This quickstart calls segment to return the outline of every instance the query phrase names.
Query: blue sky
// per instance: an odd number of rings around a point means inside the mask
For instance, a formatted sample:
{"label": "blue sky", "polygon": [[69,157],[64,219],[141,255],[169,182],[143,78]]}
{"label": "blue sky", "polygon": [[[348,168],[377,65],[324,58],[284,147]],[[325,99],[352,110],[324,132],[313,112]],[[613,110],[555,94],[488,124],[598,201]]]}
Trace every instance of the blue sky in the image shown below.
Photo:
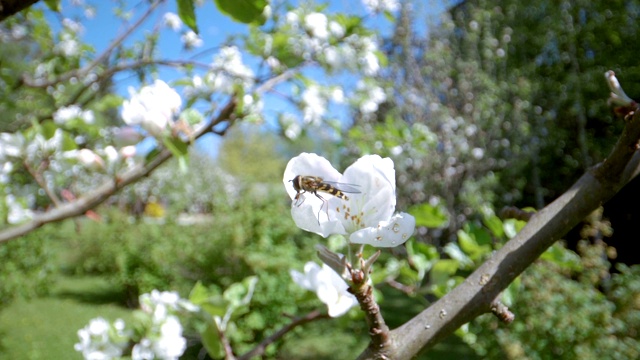
{"label": "blue sky", "polygon": [[[185,51],[180,40],[181,35],[164,26],[160,33],[159,52],[162,59],[189,59],[194,58],[204,63],[209,63],[221,43],[231,36],[247,34],[249,29],[247,25],[235,22],[218,11],[213,0],[205,0],[203,6],[196,9],[197,22],[204,45],[192,51]],[[81,8],[73,5],[71,0],[62,0],[62,14],[66,17],[80,20],[84,27],[83,40],[92,45],[98,54],[102,51],[128,26],[112,14],[117,5],[115,1],[99,1],[83,0],[96,8],[95,15],[91,20],[84,17]],[[167,12],[177,13],[175,0],[168,0],[160,7],[126,43],[130,43],[143,37],[145,32],[163,24],[162,17]],[[426,17],[437,17],[445,8],[445,0],[434,0],[432,1],[413,1],[418,19],[423,18],[426,20],[417,22],[427,24]],[[344,12],[366,15],[360,1],[336,0],[328,2],[327,12]],[[126,97],[128,86],[140,87],[133,75],[124,73],[115,78],[117,92]],[[268,123],[271,116],[284,107],[288,107],[292,110],[291,105],[276,98],[272,99],[265,98],[265,111]],[[380,30],[383,35],[388,35],[392,29],[392,25],[384,16],[368,17],[366,23],[371,26]],[[199,142],[198,148],[212,155],[216,154],[219,140],[212,137]],[[141,6],[141,1],[129,2],[129,10],[133,11],[132,22],[136,21],[147,7],[146,5]],[[180,73],[168,68],[161,68],[159,78],[168,82],[180,77]],[[61,17],[50,12],[49,16],[55,29]],[[244,62],[251,64],[250,59],[243,57]],[[349,115],[344,111],[343,118]],[[313,76],[313,72],[306,75]]]}

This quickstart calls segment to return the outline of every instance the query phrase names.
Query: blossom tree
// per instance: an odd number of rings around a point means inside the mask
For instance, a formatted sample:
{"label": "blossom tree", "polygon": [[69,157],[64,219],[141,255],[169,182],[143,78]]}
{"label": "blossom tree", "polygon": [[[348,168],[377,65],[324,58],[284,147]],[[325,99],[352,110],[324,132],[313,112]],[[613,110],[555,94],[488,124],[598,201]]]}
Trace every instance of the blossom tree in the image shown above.
{"label": "blossom tree", "polygon": [[[160,28],[179,32],[185,52],[205,46],[198,32],[195,1],[177,0],[178,15],[166,12],[140,41],[126,41],[168,3],[163,0],[146,2],[142,15],[130,9],[118,9],[127,25],[100,54],[81,42],[82,23],[64,18],[57,33],[51,30],[38,7],[4,21],[0,30],[3,42],[16,45],[28,36],[45,33],[35,53],[22,49],[38,62],[20,69],[0,87],[6,96],[20,99],[9,109],[16,123],[4,124],[0,139],[0,224],[0,242],[8,242],[49,223],[87,214],[120,190],[144,178],[172,157],[178,158],[184,172],[188,170],[188,147],[208,133],[222,137],[236,122],[257,123],[264,120],[270,95],[283,97],[291,107],[278,115],[278,126],[285,138],[294,139],[307,129],[332,132],[337,122],[329,109],[346,104],[366,116],[374,116],[391,92],[373,78],[383,67],[386,57],[378,50],[376,32],[367,26],[365,19],[384,13],[389,16],[400,7],[396,1],[363,1],[365,16],[337,13],[309,4],[297,7],[269,5],[263,0],[236,2],[216,1],[217,10],[250,25],[250,34],[236,43],[220,43],[210,61],[161,59],[156,55]],[[410,359],[481,314],[492,312],[507,324],[515,319],[499,295],[525,269],[568,230],[613,195],[637,172],[640,122],[636,103],[624,93],[612,71],[605,74],[613,104],[624,108],[625,130],[608,158],[589,171],[560,198],[530,217],[527,225],[466,278],[437,301],[397,329],[389,329],[375,297],[373,279],[381,249],[405,246],[409,253],[417,218],[406,212],[396,212],[396,178],[393,160],[372,154],[363,156],[341,173],[324,157],[307,152],[292,158],[284,172],[283,184],[291,200],[291,215],[298,228],[325,237],[338,237],[345,245],[346,255],[319,244],[316,251],[323,264],[307,263],[303,274],[292,268],[291,277],[296,284],[315,293],[328,309],[326,314],[319,311],[292,319],[290,324],[242,355],[237,355],[227,334],[237,316],[247,313],[257,280],[250,276],[220,292],[197,283],[187,300],[174,293],[157,290],[140,296],[141,308],[133,325],[97,318],[79,331],[75,349],[88,359],[130,356],[135,359],[177,359],[186,348],[185,324],[193,324],[210,356],[244,360],[263,354],[265,348],[294,328],[319,318],[343,316],[358,303],[369,328],[370,343],[359,359]],[[124,98],[112,88],[118,74],[135,73],[139,81]],[[176,69],[180,74],[177,79],[163,78],[160,66]],[[95,16],[95,8],[84,6],[84,16]],[[57,11],[60,3],[48,0],[47,5]]]}

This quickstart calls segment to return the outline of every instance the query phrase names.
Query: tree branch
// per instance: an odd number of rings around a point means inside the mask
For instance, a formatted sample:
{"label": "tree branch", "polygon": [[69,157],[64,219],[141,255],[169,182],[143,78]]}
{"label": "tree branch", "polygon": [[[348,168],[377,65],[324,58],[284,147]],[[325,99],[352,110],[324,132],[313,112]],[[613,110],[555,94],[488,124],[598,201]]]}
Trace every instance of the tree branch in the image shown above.
{"label": "tree branch", "polygon": [[[620,138],[608,158],[585,173],[573,186],[557,199],[532,217],[528,224],[512,239],[474,272],[460,285],[407,323],[391,332],[390,357],[394,359],[410,359],[423,350],[431,347],[461,326],[480,315],[492,311],[491,306],[505,288],[530,265],[550,246],[588,215],[617,193],[638,171],[640,156],[636,151],[640,137],[640,111],[636,112],[628,122]],[[374,359],[375,354],[368,347],[358,359]]]}
{"label": "tree branch", "polygon": [[291,323],[288,324],[264,340],[250,351],[236,358],[239,360],[247,360],[257,356],[263,355],[268,345],[276,341],[292,330],[296,327],[320,319],[329,318],[328,314],[320,312],[319,310],[315,310],[304,316],[294,318]]}
{"label": "tree branch", "polygon": [[0,22],[4,21],[7,18],[13,15],[18,12],[23,10],[39,1],[40,0],[0,0]]}
{"label": "tree branch", "polygon": [[[117,177],[117,181],[108,181],[99,186],[90,193],[77,199],[76,201],[64,204],[54,209],[44,213],[35,215],[31,221],[7,229],[0,232],[0,243],[13,239],[26,234],[48,223],[59,221],[72,217],[82,215],[87,211],[99,205],[122,188],[148,175],[159,166],[172,157],[172,153],[168,149],[163,149],[157,156],[147,163],[135,167]],[[235,97],[232,97],[214,120],[207,126],[201,129],[194,135],[194,140],[211,131],[213,127],[225,121],[231,122],[236,118],[234,113],[237,103]]]}

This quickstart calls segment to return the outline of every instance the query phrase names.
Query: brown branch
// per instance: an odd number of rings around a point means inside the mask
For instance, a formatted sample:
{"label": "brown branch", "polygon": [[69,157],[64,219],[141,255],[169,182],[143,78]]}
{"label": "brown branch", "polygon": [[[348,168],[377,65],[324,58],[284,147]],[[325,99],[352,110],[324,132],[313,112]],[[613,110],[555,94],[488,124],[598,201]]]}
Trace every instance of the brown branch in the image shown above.
{"label": "brown branch", "polygon": [[[638,170],[640,156],[636,151],[640,133],[640,115],[638,111],[628,122],[621,136],[608,158],[588,171],[568,190],[556,200],[534,215],[525,227],[473,273],[461,284],[431,306],[400,327],[391,331],[391,342],[388,353],[391,358],[399,360],[412,358],[421,351],[431,347],[463,325],[478,316],[491,311],[492,305],[506,287],[541,255],[546,249],[563,236],[574,226],[618,192]],[[369,346],[358,359],[375,359],[377,354]]]}
{"label": "brown branch", "polygon": [[306,324],[316,320],[330,318],[329,315],[318,310],[314,310],[306,315],[294,318],[291,322],[270,336],[266,338],[250,351],[238,357],[237,360],[247,360],[257,356],[263,355],[268,345],[273,343],[298,326]]}
{"label": "brown branch", "polygon": [[226,336],[224,332],[219,330],[218,332],[218,336],[223,346],[222,346],[224,350],[225,356],[225,360],[235,360],[237,359],[233,353],[233,350],[231,344],[229,340]]}
{"label": "brown branch", "polygon": [[0,22],[4,21],[7,18],[17,13],[18,12],[23,10],[39,1],[40,0],[0,0]]}
{"label": "brown branch", "polygon": [[[148,175],[159,166],[172,157],[172,153],[166,149],[162,149],[158,155],[147,163],[139,165],[118,176],[118,181],[108,181],[97,187],[90,193],[85,195],[70,203],[66,203],[54,209],[44,213],[35,215],[31,221],[7,229],[0,232],[0,243],[13,239],[26,234],[48,223],[60,221],[69,218],[81,215],[87,211],[97,206],[124,187],[135,182]],[[223,122],[232,122],[235,118],[235,110],[237,103],[235,97],[232,97],[214,120],[207,126],[199,130],[194,137],[196,139],[211,131],[213,127]]]}
{"label": "brown branch", "polygon": [[54,205],[54,206],[58,207],[61,203],[60,199],[57,196],[49,187],[46,182],[42,174],[48,167],[48,161],[43,161],[43,164],[37,169],[35,169],[29,165],[28,161],[24,160],[23,163],[24,166],[28,172],[34,179],[36,182],[45,192]]}
{"label": "brown branch", "polygon": [[[368,284],[367,277],[362,269],[353,269],[347,264],[352,280],[352,286],[347,290],[356,297],[365,316],[369,329],[369,333],[371,341],[367,349],[372,356],[372,359],[381,360],[385,360],[394,359],[389,354],[389,349],[391,344],[389,334],[389,329],[380,311],[380,309],[373,295],[373,287]],[[363,266],[366,270],[368,272],[368,267]]]}

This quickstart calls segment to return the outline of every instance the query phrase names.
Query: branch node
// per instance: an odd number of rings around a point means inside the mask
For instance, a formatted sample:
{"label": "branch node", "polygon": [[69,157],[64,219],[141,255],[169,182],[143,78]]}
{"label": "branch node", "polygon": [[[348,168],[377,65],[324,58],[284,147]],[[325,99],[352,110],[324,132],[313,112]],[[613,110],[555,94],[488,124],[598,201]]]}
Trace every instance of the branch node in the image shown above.
{"label": "branch node", "polygon": [[503,304],[500,300],[495,300],[491,305],[491,312],[501,321],[506,324],[509,324],[513,322],[516,316],[511,312],[507,306]]}

